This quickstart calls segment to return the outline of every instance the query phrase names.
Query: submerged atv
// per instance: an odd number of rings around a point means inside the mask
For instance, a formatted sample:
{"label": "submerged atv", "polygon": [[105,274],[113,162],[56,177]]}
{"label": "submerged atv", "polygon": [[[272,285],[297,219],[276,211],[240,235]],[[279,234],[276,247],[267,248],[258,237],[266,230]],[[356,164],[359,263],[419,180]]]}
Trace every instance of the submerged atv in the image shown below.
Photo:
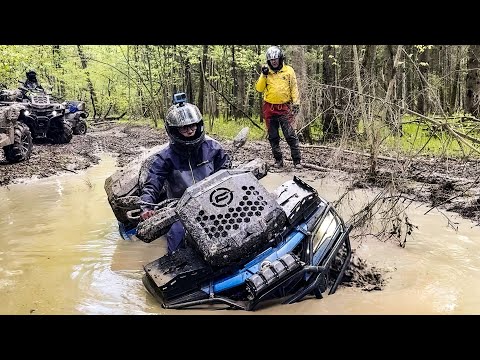
{"label": "submerged atv", "polygon": [[85,102],[81,101],[77,101],[69,100],[71,101],[66,101],[61,104],[65,107],[65,118],[67,122],[69,122],[73,130],[73,134],[78,135],[82,135],[86,134],[87,130],[87,126],[86,119],[88,116],[88,112],[86,111],[86,107]]}
{"label": "submerged atv", "polygon": [[42,139],[47,139],[56,144],[60,144],[69,143],[74,135],[70,123],[65,120],[65,107],[56,101],[48,94],[41,90],[28,89],[21,87],[20,89],[23,94],[22,103],[26,106],[26,110],[21,115],[20,120],[28,126],[32,134],[33,140]]}
{"label": "submerged atv", "polygon": [[268,193],[250,172],[239,170],[222,170],[187,189],[175,208],[175,213],[187,230],[186,247],[164,256],[144,266],[145,273],[142,280],[147,290],[165,308],[174,309],[219,304],[238,309],[253,310],[261,302],[268,299],[280,298],[285,304],[297,302],[308,296],[320,298],[328,288],[331,295],[335,292],[350,262],[351,252],[349,237],[351,226],[346,225],[331,205],[319,196],[315,190],[296,176],[282,185],[272,194]]}
{"label": "submerged atv", "polygon": [[166,199],[159,204],[155,216],[139,223],[140,204],[139,191],[145,178],[151,154],[143,162],[119,171],[106,180],[105,187],[111,207],[119,222],[120,235],[125,239],[151,242],[163,235],[174,221],[180,220],[187,231],[186,247],[164,256],[144,266],[143,283],[147,290],[163,307],[175,309],[220,304],[232,308],[252,310],[262,301],[280,297],[284,303],[293,303],[311,295],[321,298],[323,293],[329,288],[329,295],[335,292],[350,262],[351,252],[349,237],[351,226],[346,225],[331,205],[317,194],[316,190],[297,177],[283,184],[271,194],[257,180],[266,175],[266,164],[257,160],[241,165],[236,169],[222,170],[191,186],[180,199]]}
{"label": "submerged atv", "polygon": [[29,128],[24,123],[17,121],[25,109],[23,105],[16,103],[2,101],[2,94],[0,94],[0,148],[3,148],[4,153],[6,160],[10,163],[15,163],[29,159],[31,155],[33,147],[32,137]]}

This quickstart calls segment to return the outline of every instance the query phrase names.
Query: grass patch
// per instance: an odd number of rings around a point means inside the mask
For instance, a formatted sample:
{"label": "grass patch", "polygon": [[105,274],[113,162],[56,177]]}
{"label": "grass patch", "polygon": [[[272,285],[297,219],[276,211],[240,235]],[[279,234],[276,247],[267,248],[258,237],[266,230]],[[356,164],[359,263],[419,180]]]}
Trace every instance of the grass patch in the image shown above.
{"label": "grass patch", "polygon": [[[261,140],[265,138],[266,132],[261,130],[254,126],[250,120],[246,119],[237,119],[233,120],[215,119],[212,123],[209,118],[204,120],[206,127],[206,133],[209,135],[225,139],[233,139],[239,132],[242,128],[247,127],[249,128],[248,140]],[[264,129],[265,129],[265,125],[256,120],[256,123]],[[210,128],[211,123],[213,126]]]}
{"label": "grass patch", "polygon": [[[408,122],[408,117],[402,127],[403,136],[396,138],[392,136],[388,136],[384,144],[386,148],[392,149],[396,149],[405,154],[412,155],[419,154],[437,156],[460,157],[476,154],[473,150],[463,144],[462,147],[459,143],[449,132],[433,128],[430,124],[413,122]],[[473,132],[461,122],[454,120],[449,120],[453,128],[463,133],[471,135],[473,137],[478,138],[479,134],[477,131]],[[478,145],[470,144],[478,149]]]}
{"label": "grass patch", "polygon": [[[266,134],[266,130],[261,130],[254,126],[250,120],[246,119],[239,119],[231,120],[233,119],[226,120],[222,118],[218,119],[211,119],[207,116],[204,116],[204,122],[206,134],[214,137],[231,140],[239,133],[242,128],[247,127],[249,128],[248,140],[260,140],[265,139]],[[134,120],[127,118],[123,118],[117,122],[123,124],[147,126],[154,127],[154,123],[152,119],[148,118],[143,118]],[[158,129],[164,129],[163,121],[158,121]],[[255,119],[256,123],[263,129],[266,129],[264,125],[258,121],[260,120]]]}

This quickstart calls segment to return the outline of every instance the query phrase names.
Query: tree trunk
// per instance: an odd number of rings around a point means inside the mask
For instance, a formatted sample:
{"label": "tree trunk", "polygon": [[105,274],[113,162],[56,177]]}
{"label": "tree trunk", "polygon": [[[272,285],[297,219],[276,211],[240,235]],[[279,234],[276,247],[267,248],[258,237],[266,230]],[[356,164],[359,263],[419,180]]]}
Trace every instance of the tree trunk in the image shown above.
{"label": "tree trunk", "polygon": [[204,99],[205,81],[204,76],[206,76],[205,72],[207,65],[208,45],[203,45],[202,50],[202,57],[200,63],[200,70],[199,87],[197,104],[199,109],[203,115],[205,109],[204,103]]}
{"label": "tree trunk", "polygon": [[419,73],[420,80],[419,83],[419,92],[417,106],[417,112],[423,115],[427,115],[429,111],[428,90],[428,81],[429,67],[430,55],[429,57],[430,50],[426,47],[420,50],[418,69],[419,68],[420,75]]}
{"label": "tree trunk", "polygon": [[[263,111],[262,112],[263,98],[263,94],[256,91],[258,98],[258,103],[260,118],[260,119],[261,124],[264,120]],[[256,82],[261,71],[262,64],[263,63],[259,64],[257,68],[258,72],[257,79],[255,79]],[[257,47],[257,56],[260,56],[261,52],[261,47],[259,44]]]}
{"label": "tree trunk", "polygon": [[[53,58],[53,62],[55,67],[58,71],[63,73],[62,69],[61,52],[60,45],[54,45],[52,46]],[[65,83],[62,77],[59,82],[55,76],[55,83],[57,86],[57,91],[60,97],[64,99],[65,93]]]}
{"label": "tree trunk", "polygon": [[455,112],[457,108],[457,99],[458,87],[460,78],[461,62],[460,50],[461,46],[455,46],[455,52],[454,56],[455,66],[454,78],[452,82],[452,85],[450,101],[451,113]]}
{"label": "tree trunk", "polygon": [[299,137],[302,142],[307,142],[311,144],[312,142],[310,127],[307,123],[307,116],[309,116],[309,104],[307,94],[305,90],[307,87],[305,53],[305,47],[301,45],[295,45],[291,47],[292,60],[291,64],[294,69],[296,76],[298,89],[299,89],[300,104],[301,104],[299,113],[296,117],[296,128],[299,132]]}
{"label": "tree trunk", "polygon": [[365,98],[363,95],[363,89],[362,78],[360,72],[360,61],[358,58],[357,46],[353,44],[353,57],[355,72],[355,74],[359,96],[360,108],[363,120],[363,126],[369,143],[371,156],[370,161],[370,169],[369,171],[372,175],[376,173],[378,156],[379,149],[378,142],[378,133],[375,127],[375,122],[370,120],[368,117],[367,110],[365,103]]}
{"label": "tree trunk", "polygon": [[154,100],[154,95],[153,82],[151,65],[150,56],[150,49],[148,45],[146,45],[145,48],[145,54],[147,62],[148,70],[148,77],[150,93],[150,99],[151,97],[150,106],[151,112],[153,119],[155,127],[158,127],[158,120],[157,111]]}
{"label": "tree trunk", "polygon": [[[340,95],[339,103],[340,109],[342,113],[340,125],[340,132],[349,138],[356,134],[357,117],[353,115],[353,112],[348,110],[355,98],[351,96],[351,93],[342,89],[339,91]],[[353,89],[354,80],[353,57],[353,46],[349,45],[342,45],[340,52],[340,65],[341,63],[339,82],[340,86],[349,89]]]}
{"label": "tree trunk", "polygon": [[192,79],[191,71],[191,67],[189,59],[186,59],[184,67],[185,71],[185,78],[186,92],[187,98],[189,102],[193,102],[194,100],[194,93]]}
{"label": "tree trunk", "polygon": [[466,89],[465,112],[469,113],[478,118],[479,112],[480,81],[479,63],[480,51],[480,45],[470,45],[468,49],[467,76],[466,74]]}
{"label": "tree trunk", "polygon": [[[324,116],[323,125],[323,137],[326,142],[338,138],[339,134],[339,128],[335,117],[336,95],[336,89],[333,87],[328,87],[324,93],[325,98],[323,102],[323,112]],[[335,48],[331,45],[325,45],[323,51],[323,82],[327,85],[335,85],[335,68],[334,64],[335,56]]]}
{"label": "tree trunk", "polygon": [[402,53],[403,45],[398,45],[395,56],[393,60],[392,72],[391,73],[391,78],[389,81],[385,98],[385,109],[387,110],[384,114],[383,120],[388,124],[395,135],[400,135],[400,115],[396,109],[391,107],[388,103],[395,103],[397,99],[396,91],[397,75]]}
{"label": "tree trunk", "polygon": [[363,59],[361,71],[362,79],[364,80],[365,84],[369,84],[372,82],[374,74],[374,66],[376,55],[376,45],[366,45],[365,50],[365,54]]}
{"label": "tree trunk", "polygon": [[[413,65],[411,61],[410,61],[405,64],[406,69],[405,80],[406,85],[405,86],[406,90],[405,91],[408,95],[406,98],[406,106],[411,109],[415,108],[416,89],[414,85],[414,78],[415,80],[413,69]],[[408,55],[413,57],[415,54],[414,49],[412,45],[409,45],[404,48]]]}
{"label": "tree trunk", "polygon": [[383,83],[382,87],[384,90],[386,95],[388,88],[388,87],[393,76],[393,68],[394,64],[395,50],[393,45],[386,45],[384,48],[384,67],[382,79],[382,83]]}
{"label": "tree trunk", "polygon": [[81,45],[77,45],[77,49],[78,53],[81,63],[82,67],[85,71],[87,82],[93,109],[93,118],[95,119],[97,114],[96,105],[96,94],[91,80],[87,68],[88,65],[87,60],[83,52]]}
{"label": "tree trunk", "polygon": [[235,53],[235,45],[231,45],[230,49],[231,51],[231,75],[233,82],[231,91],[232,99],[232,105],[234,102],[234,107],[230,105],[230,112],[234,118],[236,118],[240,117],[240,114],[238,106],[239,102],[238,101],[238,97],[239,93],[238,88],[238,77],[236,64]]}

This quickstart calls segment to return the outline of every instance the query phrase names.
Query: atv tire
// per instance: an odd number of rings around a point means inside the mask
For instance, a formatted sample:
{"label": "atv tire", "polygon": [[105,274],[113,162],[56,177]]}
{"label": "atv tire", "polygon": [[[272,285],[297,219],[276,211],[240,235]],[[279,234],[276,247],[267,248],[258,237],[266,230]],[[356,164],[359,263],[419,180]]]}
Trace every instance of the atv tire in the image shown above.
{"label": "atv tire", "polygon": [[17,163],[21,161],[28,160],[30,157],[32,152],[33,146],[32,136],[28,126],[22,123],[18,123],[14,127],[14,144],[4,147],[4,152],[6,160],[10,163]]}
{"label": "atv tire", "polygon": [[53,127],[52,127],[47,136],[54,144],[62,144],[69,143],[71,140],[73,136],[73,132],[72,128],[70,124],[66,122],[62,122],[58,124],[57,124]]}
{"label": "atv tire", "polygon": [[87,131],[87,125],[85,121],[83,120],[79,120],[77,124],[73,130],[73,134],[78,135],[85,135]]}

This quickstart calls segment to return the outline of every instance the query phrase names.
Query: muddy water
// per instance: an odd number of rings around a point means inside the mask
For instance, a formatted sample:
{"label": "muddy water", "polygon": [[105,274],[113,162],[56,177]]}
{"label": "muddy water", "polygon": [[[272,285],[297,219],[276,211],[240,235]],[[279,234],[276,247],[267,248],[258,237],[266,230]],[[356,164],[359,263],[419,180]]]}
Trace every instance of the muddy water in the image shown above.
{"label": "muddy water", "polygon": [[[261,308],[253,313],[223,310],[165,310],[147,293],[141,281],[143,265],[163,255],[166,250],[164,241],[159,240],[149,244],[123,241],[118,234],[116,220],[108,204],[103,186],[105,178],[115,171],[115,158],[103,154],[100,164],[84,172],[33,181],[0,188],[0,314],[253,314],[480,314],[478,299],[480,295],[480,233],[473,223],[450,214],[450,219],[457,223],[458,231],[448,227],[446,216],[434,211],[424,215],[428,208],[421,206],[409,207],[409,216],[417,226],[404,249],[393,243],[383,243],[373,238],[363,242],[356,251],[371,264],[388,270],[387,283],[383,291],[366,292],[356,288],[339,287],[336,293],[321,300],[311,299],[290,305],[275,305]],[[339,179],[315,179],[304,172],[300,176],[316,188],[321,196],[330,201],[336,200],[341,194]],[[345,219],[368,198],[375,194],[359,190],[352,198],[348,207],[339,209]],[[269,190],[292,178],[292,173],[271,174],[260,182]]]}

